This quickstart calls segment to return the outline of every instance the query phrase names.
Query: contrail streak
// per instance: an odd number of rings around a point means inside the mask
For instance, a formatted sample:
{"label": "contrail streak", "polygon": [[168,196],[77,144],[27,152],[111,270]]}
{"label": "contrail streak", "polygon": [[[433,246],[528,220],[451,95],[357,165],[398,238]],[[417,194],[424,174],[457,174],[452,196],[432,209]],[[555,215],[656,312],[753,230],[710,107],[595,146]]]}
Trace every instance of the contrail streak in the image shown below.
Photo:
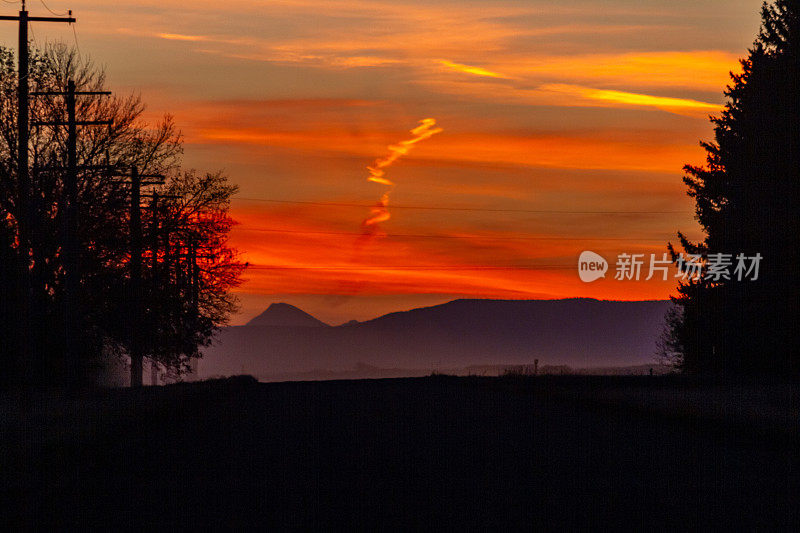
{"label": "contrail streak", "polygon": [[383,194],[380,200],[371,210],[370,214],[362,223],[362,228],[365,234],[374,234],[380,223],[389,220],[391,216],[388,207],[390,196],[395,184],[386,177],[386,169],[411,150],[415,144],[443,131],[442,128],[436,126],[436,120],[432,118],[420,120],[420,125],[411,130],[413,138],[399,142],[398,144],[389,146],[389,155],[383,158],[377,159],[372,165],[367,167],[369,175],[366,180],[388,186],[390,190]]}

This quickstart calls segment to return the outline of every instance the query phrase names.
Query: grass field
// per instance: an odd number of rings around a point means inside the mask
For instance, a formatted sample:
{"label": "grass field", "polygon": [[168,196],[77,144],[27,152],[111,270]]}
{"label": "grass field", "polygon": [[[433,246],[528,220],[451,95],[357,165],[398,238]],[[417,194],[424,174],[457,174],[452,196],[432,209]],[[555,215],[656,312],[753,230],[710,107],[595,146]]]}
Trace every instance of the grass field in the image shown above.
{"label": "grass field", "polygon": [[32,397],[4,397],[0,403],[2,500],[9,508],[0,518],[9,525],[45,528],[104,527],[122,528],[167,527],[175,529],[252,527],[288,529],[365,527],[430,529],[457,528],[634,528],[797,529],[799,488],[798,387],[789,385],[704,384],[673,377],[456,378],[437,376],[425,378],[262,384],[246,378],[137,390],[101,391],[66,400],[50,393]]}

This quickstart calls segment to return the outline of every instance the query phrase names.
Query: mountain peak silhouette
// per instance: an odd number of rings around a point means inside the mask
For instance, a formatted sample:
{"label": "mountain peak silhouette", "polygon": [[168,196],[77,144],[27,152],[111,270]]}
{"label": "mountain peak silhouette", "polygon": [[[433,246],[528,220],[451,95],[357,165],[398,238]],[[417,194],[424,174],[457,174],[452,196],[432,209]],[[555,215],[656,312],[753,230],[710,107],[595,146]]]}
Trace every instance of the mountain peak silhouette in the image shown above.
{"label": "mountain peak silhouette", "polygon": [[272,303],[265,311],[248,322],[246,326],[268,326],[291,327],[328,327],[329,325],[296,307],[286,303]]}

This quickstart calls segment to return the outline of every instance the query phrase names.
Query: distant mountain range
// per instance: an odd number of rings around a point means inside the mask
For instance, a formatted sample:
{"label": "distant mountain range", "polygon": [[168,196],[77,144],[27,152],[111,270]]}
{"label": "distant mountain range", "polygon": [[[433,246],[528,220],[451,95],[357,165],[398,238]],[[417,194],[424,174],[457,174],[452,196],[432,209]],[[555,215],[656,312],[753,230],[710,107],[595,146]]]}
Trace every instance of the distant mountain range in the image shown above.
{"label": "distant mountain range", "polygon": [[274,304],[247,324],[224,329],[212,347],[206,349],[199,365],[199,378],[247,373],[264,380],[423,375],[433,371],[467,373],[469,368],[501,368],[505,365],[532,365],[537,358],[543,366],[582,369],[654,365],[657,339],[663,328],[665,314],[672,304],[668,301],[602,301],[590,299],[537,300],[457,300],[441,305],[388,314],[372,320],[332,327],[289,304]]}

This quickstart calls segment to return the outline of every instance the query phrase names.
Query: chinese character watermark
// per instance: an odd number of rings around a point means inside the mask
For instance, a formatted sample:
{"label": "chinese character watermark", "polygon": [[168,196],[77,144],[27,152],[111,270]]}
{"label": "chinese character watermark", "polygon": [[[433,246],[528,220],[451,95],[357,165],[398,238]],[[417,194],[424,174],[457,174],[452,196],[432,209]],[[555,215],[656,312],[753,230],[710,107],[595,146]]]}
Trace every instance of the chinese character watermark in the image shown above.
{"label": "chinese character watermark", "polygon": [[[677,271],[672,277],[686,281],[699,281],[703,280],[718,283],[728,281],[758,281],[761,263],[764,257],[758,252],[754,255],[721,253],[712,253],[704,257],[699,254],[679,254],[674,260],[665,252],[659,257],[655,254],[634,254],[622,253],[617,256],[614,279],[618,281],[660,280],[667,281],[670,275],[670,268],[674,265]],[[604,278],[610,263],[602,256],[592,251],[584,251],[579,258],[578,270],[581,280],[588,283]]]}
{"label": "chinese character watermark", "polygon": [[643,263],[644,254],[634,254],[632,255],[623,253],[619,255],[616,264],[617,268],[617,272],[615,276],[615,280],[639,280]]}

